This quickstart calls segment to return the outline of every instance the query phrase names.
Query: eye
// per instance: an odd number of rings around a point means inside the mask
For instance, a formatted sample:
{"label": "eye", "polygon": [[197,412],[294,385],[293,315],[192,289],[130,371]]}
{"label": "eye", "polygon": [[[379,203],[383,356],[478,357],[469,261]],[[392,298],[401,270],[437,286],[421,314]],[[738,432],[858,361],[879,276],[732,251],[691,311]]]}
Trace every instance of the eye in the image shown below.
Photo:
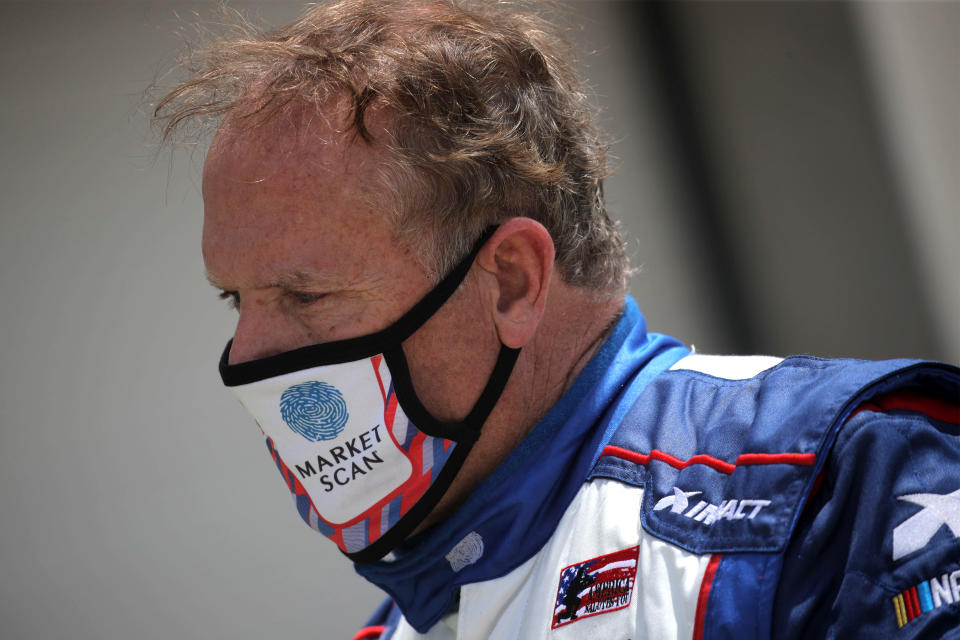
{"label": "eye", "polygon": [[228,302],[228,306],[232,309],[237,309],[240,303],[240,297],[238,291],[221,291],[218,295],[219,300],[225,300]]}
{"label": "eye", "polygon": [[285,296],[296,303],[305,306],[313,304],[326,297],[326,294],[291,291],[286,291]]}

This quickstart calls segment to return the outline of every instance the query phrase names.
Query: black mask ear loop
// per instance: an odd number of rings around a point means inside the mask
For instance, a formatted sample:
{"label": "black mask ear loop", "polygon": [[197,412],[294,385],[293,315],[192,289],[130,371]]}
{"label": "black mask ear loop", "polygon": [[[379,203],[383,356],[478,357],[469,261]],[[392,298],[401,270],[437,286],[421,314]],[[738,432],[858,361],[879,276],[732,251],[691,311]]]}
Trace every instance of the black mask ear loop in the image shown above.
{"label": "black mask ear loop", "polygon": [[432,436],[450,439],[456,443],[450,457],[440,470],[435,481],[426,492],[395,525],[369,546],[356,552],[346,554],[352,561],[361,564],[374,562],[393,550],[404,541],[438,504],[455,478],[480,434],[482,426],[500,397],[521,350],[502,346],[496,363],[487,384],[467,418],[462,423],[440,423],[423,407],[412,388],[404,355],[401,347],[384,354],[392,373],[396,370],[393,380],[398,399],[406,415],[419,430]]}
{"label": "black mask ear loop", "polygon": [[405,413],[418,429],[431,436],[449,439],[461,444],[472,444],[478,438],[483,424],[496,404],[506,385],[521,350],[501,345],[500,353],[485,387],[464,421],[443,423],[438,420],[423,406],[413,387],[406,358],[401,343],[421,326],[445,303],[466,277],[480,251],[496,230],[495,226],[486,229],[476,243],[472,251],[429,293],[398,322],[398,338],[393,347],[384,351],[384,356],[390,369],[398,400]]}
{"label": "black mask ear loop", "polygon": [[384,356],[391,371],[394,387],[401,406],[407,416],[419,430],[431,436],[453,440],[459,444],[471,445],[479,437],[482,426],[499,399],[508,381],[521,349],[501,345],[500,353],[485,387],[467,417],[461,422],[440,422],[423,406],[413,387],[406,358],[401,346],[384,352]]}
{"label": "black mask ear loop", "polygon": [[482,426],[498,401],[508,381],[520,353],[521,348],[511,348],[501,344],[499,356],[487,384],[470,413],[463,422],[475,431],[478,437]]}
{"label": "black mask ear loop", "polygon": [[[455,444],[454,449],[435,481],[427,491],[397,523],[367,548],[346,555],[353,561],[361,564],[376,561],[395,548],[425,519],[446,492],[479,436],[483,425],[502,394],[521,350],[501,345],[499,356],[488,381],[471,411],[462,422],[442,423],[432,416],[421,403],[413,388],[402,344],[398,342],[383,354],[391,373],[394,387],[400,405],[408,418],[417,429],[431,436],[452,440]],[[452,294],[465,278],[481,248],[493,233],[495,227],[486,230],[468,256],[432,291],[403,318],[401,324],[406,325],[409,317],[418,329]],[[409,337],[414,331],[409,331],[404,337]]]}

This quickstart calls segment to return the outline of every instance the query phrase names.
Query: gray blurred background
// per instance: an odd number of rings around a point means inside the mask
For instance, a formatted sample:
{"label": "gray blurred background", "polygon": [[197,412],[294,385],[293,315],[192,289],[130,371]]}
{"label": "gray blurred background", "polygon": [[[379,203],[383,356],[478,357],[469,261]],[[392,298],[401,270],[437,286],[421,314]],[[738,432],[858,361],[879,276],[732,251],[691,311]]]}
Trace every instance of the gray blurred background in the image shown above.
{"label": "gray blurred background", "polygon": [[[210,16],[207,2],[0,1],[0,530],[0,639],[259,638],[290,634],[302,638],[349,638],[379,598],[326,541],[302,524],[252,422],[218,382],[215,363],[234,319],[205,283],[199,251],[201,149],[157,156],[144,108],[144,89],[171,68],[194,11]],[[610,210],[623,221],[638,274],[631,287],[654,330],[673,333],[703,352],[809,353],[864,357],[922,356],[960,361],[960,123],[960,5],[951,2],[813,3],[649,3],[575,2],[572,37],[592,53],[581,64],[604,110],[619,170],[608,184]],[[248,3],[270,23],[289,21],[301,10],[295,1]]]}

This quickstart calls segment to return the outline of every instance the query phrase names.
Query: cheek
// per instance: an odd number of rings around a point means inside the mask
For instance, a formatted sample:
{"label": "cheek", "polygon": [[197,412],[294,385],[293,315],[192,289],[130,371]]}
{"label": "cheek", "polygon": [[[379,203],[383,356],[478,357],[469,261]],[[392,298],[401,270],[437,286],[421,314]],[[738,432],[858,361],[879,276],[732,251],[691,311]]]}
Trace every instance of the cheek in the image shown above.
{"label": "cheek", "polygon": [[242,302],[233,337],[233,344],[230,355],[230,364],[236,364],[275,355],[310,344],[315,340],[309,330],[285,314],[276,312],[268,305],[258,300],[246,300]]}
{"label": "cheek", "polygon": [[492,327],[482,321],[482,315],[462,304],[455,304],[452,299],[403,345],[414,387],[422,403],[440,421],[458,421],[464,419],[473,407],[486,384],[498,356],[500,346]]}

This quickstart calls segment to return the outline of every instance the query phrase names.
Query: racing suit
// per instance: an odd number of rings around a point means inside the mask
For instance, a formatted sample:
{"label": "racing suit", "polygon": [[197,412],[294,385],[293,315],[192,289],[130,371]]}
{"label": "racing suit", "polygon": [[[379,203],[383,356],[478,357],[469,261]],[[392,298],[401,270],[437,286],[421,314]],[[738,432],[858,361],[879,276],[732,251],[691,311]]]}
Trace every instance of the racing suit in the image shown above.
{"label": "racing suit", "polygon": [[649,332],[634,302],[628,298],[622,318],[569,390],[514,451],[448,520],[415,538],[382,561],[355,568],[390,595],[355,638],[426,639],[601,638],[608,640],[687,638],[960,638],[960,370],[947,365],[909,361],[871,362],[811,358],[725,357],[693,355],[675,339]]}

